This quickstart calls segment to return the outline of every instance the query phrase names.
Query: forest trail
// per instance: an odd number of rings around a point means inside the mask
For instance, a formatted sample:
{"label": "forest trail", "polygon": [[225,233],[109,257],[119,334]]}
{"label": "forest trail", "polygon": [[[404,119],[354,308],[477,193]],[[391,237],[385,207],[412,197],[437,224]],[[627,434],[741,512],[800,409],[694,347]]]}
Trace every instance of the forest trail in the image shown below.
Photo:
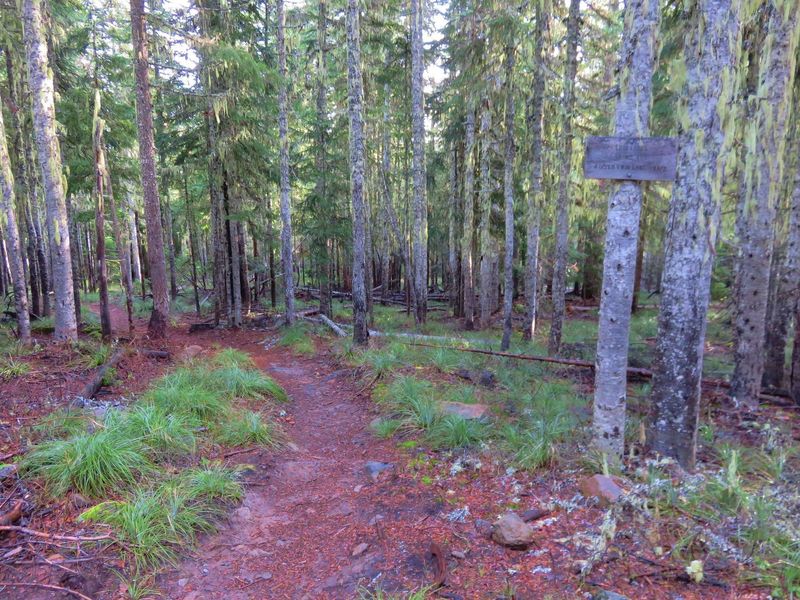
{"label": "forest trail", "polygon": [[[374,416],[368,397],[360,397],[350,369],[335,371],[320,358],[297,358],[284,348],[270,349],[246,344],[257,365],[282,384],[292,400],[285,406],[289,446],[276,454],[257,450],[232,456],[228,464],[253,464],[255,471],[246,472],[245,479],[256,484],[248,486],[246,498],[219,533],[204,540],[194,553],[179,569],[161,577],[159,582],[168,597],[183,600],[270,598],[278,599],[325,598],[352,598],[360,584],[377,583],[388,589],[409,585],[416,586],[433,577],[425,573],[424,547],[405,547],[386,533],[395,528],[409,529],[439,508],[432,497],[421,499],[398,480],[396,466],[400,458],[391,443],[379,441],[370,433],[369,422]],[[367,470],[369,460],[393,464],[373,480]]]}

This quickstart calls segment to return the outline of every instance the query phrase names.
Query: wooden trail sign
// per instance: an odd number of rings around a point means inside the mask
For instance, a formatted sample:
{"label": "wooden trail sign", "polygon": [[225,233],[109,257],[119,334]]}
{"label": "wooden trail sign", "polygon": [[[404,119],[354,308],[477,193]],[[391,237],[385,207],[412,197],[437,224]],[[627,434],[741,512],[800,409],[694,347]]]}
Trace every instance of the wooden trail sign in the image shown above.
{"label": "wooden trail sign", "polygon": [[675,179],[677,155],[677,140],[673,138],[649,138],[603,137],[592,136],[587,138],[584,159],[584,174],[585,178],[642,181],[671,181]]}

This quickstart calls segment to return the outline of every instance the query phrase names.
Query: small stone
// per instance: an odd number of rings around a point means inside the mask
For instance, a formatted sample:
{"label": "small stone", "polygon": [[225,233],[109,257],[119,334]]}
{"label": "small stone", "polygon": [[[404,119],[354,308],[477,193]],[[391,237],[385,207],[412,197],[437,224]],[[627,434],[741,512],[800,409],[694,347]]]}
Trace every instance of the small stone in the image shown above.
{"label": "small stone", "polygon": [[473,419],[480,419],[488,416],[489,406],[484,404],[470,404],[458,402],[440,402],[441,408],[444,413],[458,416],[468,420]]}
{"label": "small stone", "polygon": [[251,558],[260,558],[265,557],[270,555],[270,553],[260,548],[254,548],[247,552],[247,555]]}
{"label": "small stone", "polygon": [[466,557],[466,553],[462,551],[457,550],[453,550],[452,549],[451,554],[454,558],[461,559],[465,559]]}
{"label": "small stone", "polygon": [[367,461],[365,465],[365,469],[367,473],[373,481],[377,481],[379,477],[382,472],[392,468],[395,466],[391,463],[387,463],[379,461]]}
{"label": "small stone", "polygon": [[177,360],[180,362],[184,362],[189,361],[197,357],[201,353],[203,352],[203,348],[198,345],[191,345],[184,348],[177,356]]}
{"label": "small stone", "polygon": [[478,383],[483,386],[488,387],[493,387],[495,383],[495,376],[491,371],[487,370],[481,370],[477,375]]}
{"label": "small stone", "polygon": [[369,526],[374,526],[381,521],[384,520],[384,516],[380,514],[376,514],[376,515],[372,517],[368,523]]}
{"label": "small stone", "polygon": [[204,576],[209,574],[209,569],[205,566],[203,567],[202,567],[201,571]]}
{"label": "small stone", "polygon": [[628,598],[622,595],[612,591],[602,590],[592,595],[591,600],[628,600]]}
{"label": "small stone", "polygon": [[78,509],[86,508],[91,505],[90,501],[82,495],[78,493],[73,493],[71,496],[71,502],[74,507]]}
{"label": "small stone", "polygon": [[530,509],[525,511],[520,515],[523,521],[528,522],[534,521],[539,519],[550,514],[550,511],[545,509]]}
{"label": "small stone", "polygon": [[182,588],[186,586],[188,582],[188,578],[182,578],[177,581],[177,585]]}
{"label": "small stone", "polygon": [[607,506],[618,501],[624,492],[621,486],[623,482],[621,478],[617,477],[613,477],[597,474],[582,480],[579,486],[581,494],[587,498],[597,498],[602,506]]}
{"label": "small stone", "polygon": [[491,523],[483,519],[476,519],[474,522],[474,526],[477,532],[482,535],[486,537],[490,537],[492,533],[493,528]]}
{"label": "small stone", "polygon": [[531,526],[526,523],[515,513],[510,512],[505,514],[493,525],[492,532],[492,539],[497,543],[501,545],[516,549],[522,549],[526,548],[534,541],[535,531]]}
{"label": "small stone", "polygon": [[234,518],[241,520],[246,521],[250,520],[252,514],[250,508],[244,506],[240,506],[242,507],[237,508],[233,513]]}
{"label": "small stone", "polygon": [[362,542],[355,546],[351,554],[352,557],[356,557],[366,552],[370,544]]}
{"label": "small stone", "polygon": [[17,464],[9,464],[0,468],[0,480],[3,480],[16,474],[17,470]]}
{"label": "small stone", "polygon": [[353,490],[354,493],[358,493],[362,490],[364,486],[361,484],[357,485],[356,485]]}
{"label": "small stone", "polygon": [[286,444],[287,448],[294,452],[300,452],[300,448],[297,444],[293,442],[290,442]]}

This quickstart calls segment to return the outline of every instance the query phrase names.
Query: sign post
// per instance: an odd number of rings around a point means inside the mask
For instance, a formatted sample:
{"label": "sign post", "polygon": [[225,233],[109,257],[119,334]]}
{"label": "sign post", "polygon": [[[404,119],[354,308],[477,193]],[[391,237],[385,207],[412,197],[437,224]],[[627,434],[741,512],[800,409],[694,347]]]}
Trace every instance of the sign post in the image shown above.
{"label": "sign post", "polygon": [[677,138],[648,138],[602,137],[593,136],[587,138],[584,159],[584,177],[592,179],[604,179],[638,181],[671,181],[675,179],[677,156]]}

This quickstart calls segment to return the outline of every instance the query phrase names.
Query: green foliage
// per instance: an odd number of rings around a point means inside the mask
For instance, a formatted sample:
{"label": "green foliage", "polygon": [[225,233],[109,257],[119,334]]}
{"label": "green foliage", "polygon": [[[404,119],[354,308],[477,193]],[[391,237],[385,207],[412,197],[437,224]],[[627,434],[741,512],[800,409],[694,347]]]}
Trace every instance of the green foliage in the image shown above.
{"label": "green foliage", "polygon": [[87,496],[95,498],[110,494],[124,487],[134,484],[139,476],[152,470],[152,465],[146,455],[146,450],[140,440],[127,437],[119,428],[104,428],[92,433],[82,433],[65,440],[50,440],[36,446],[22,458],[19,465],[20,473],[25,476],[40,477],[44,480],[47,491],[52,497],[60,496],[73,489]]}
{"label": "green foliage", "polygon": [[257,370],[234,365],[213,370],[204,376],[207,385],[212,389],[216,388],[227,397],[232,398],[258,399],[268,396],[280,402],[288,402],[288,396],[281,386],[271,378],[262,372]]}
{"label": "green foliage", "polygon": [[259,413],[249,411],[237,415],[220,423],[214,431],[214,439],[225,446],[235,446],[256,445],[270,447],[277,447],[280,443],[279,436],[273,425],[265,422]]}
{"label": "green foliage", "polygon": [[461,448],[476,445],[485,439],[487,431],[486,425],[481,421],[473,419],[465,419],[457,415],[448,414],[439,419],[429,431],[428,438],[434,447],[443,448]]}
{"label": "green foliage", "polygon": [[190,416],[195,424],[208,424],[213,423],[225,417],[229,413],[231,408],[229,398],[223,396],[217,387],[207,387],[207,383],[213,378],[209,375],[193,368],[183,367],[161,378],[143,397],[143,401],[151,403],[166,413]]}
{"label": "green foliage", "polygon": [[113,347],[107,344],[96,344],[80,340],[72,343],[72,347],[80,356],[80,362],[83,367],[91,369],[102,365],[108,361],[113,351]]}
{"label": "green foliage", "polygon": [[26,375],[30,370],[30,365],[27,363],[16,359],[11,356],[9,356],[0,359],[0,379],[8,381],[9,380]]}
{"label": "green foliage", "polygon": [[392,419],[382,418],[372,425],[372,428],[376,436],[382,439],[387,439],[391,437],[402,427],[403,423],[400,419]]}
{"label": "green foliage", "polygon": [[151,454],[158,457],[172,455],[194,453],[196,446],[196,438],[190,418],[184,414],[167,412],[164,408],[151,404],[139,404],[126,411],[112,413],[108,419],[108,426],[119,429],[121,435],[141,441]]}
{"label": "green foliage", "polygon": [[307,324],[302,322],[298,322],[289,327],[285,328],[278,342],[278,345],[290,348],[294,353],[305,355],[312,355],[315,351],[315,347],[313,341],[310,336],[309,328]]}
{"label": "green foliage", "polygon": [[215,523],[223,513],[224,502],[238,502],[243,496],[243,491],[234,471],[215,465],[208,465],[188,470],[173,478],[167,480],[154,488],[142,488],[135,490],[127,500],[102,502],[81,514],[81,520],[97,521],[110,525],[125,543],[132,555],[137,569],[154,569],[165,563],[174,564],[182,547],[195,542],[198,533],[215,531]]}
{"label": "green foliage", "polygon": [[395,379],[388,387],[386,391],[386,401],[392,409],[403,422],[405,427],[425,430],[430,429],[441,419],[441,412],[437,404],[433,399],[433,386],[427,381],[408,376],[402,376]]}
{"label": "green foliage", "polygon": [[55,439],[73,436],[86,431],[91,419],[89,414],[83,410],[67,407],[52,412],[41,419],[32,429],[37,439]]}
{"label": "green foliage", "polygon": [[48,334],[53,333],[55,328],[55,324],[54,317],[44,317],[37,319],[31,321],[31,332],[34,334]]}
{"label": "green foliage", "polygon": [[560,417],[532,420],[518,426],[508,425],[501,430],[500,436],[505,448],[510,455],[513,463],[524,469],[536,469],[552,465],[558,458],[558,444],[563,441],[572,428],[567,420]]}

